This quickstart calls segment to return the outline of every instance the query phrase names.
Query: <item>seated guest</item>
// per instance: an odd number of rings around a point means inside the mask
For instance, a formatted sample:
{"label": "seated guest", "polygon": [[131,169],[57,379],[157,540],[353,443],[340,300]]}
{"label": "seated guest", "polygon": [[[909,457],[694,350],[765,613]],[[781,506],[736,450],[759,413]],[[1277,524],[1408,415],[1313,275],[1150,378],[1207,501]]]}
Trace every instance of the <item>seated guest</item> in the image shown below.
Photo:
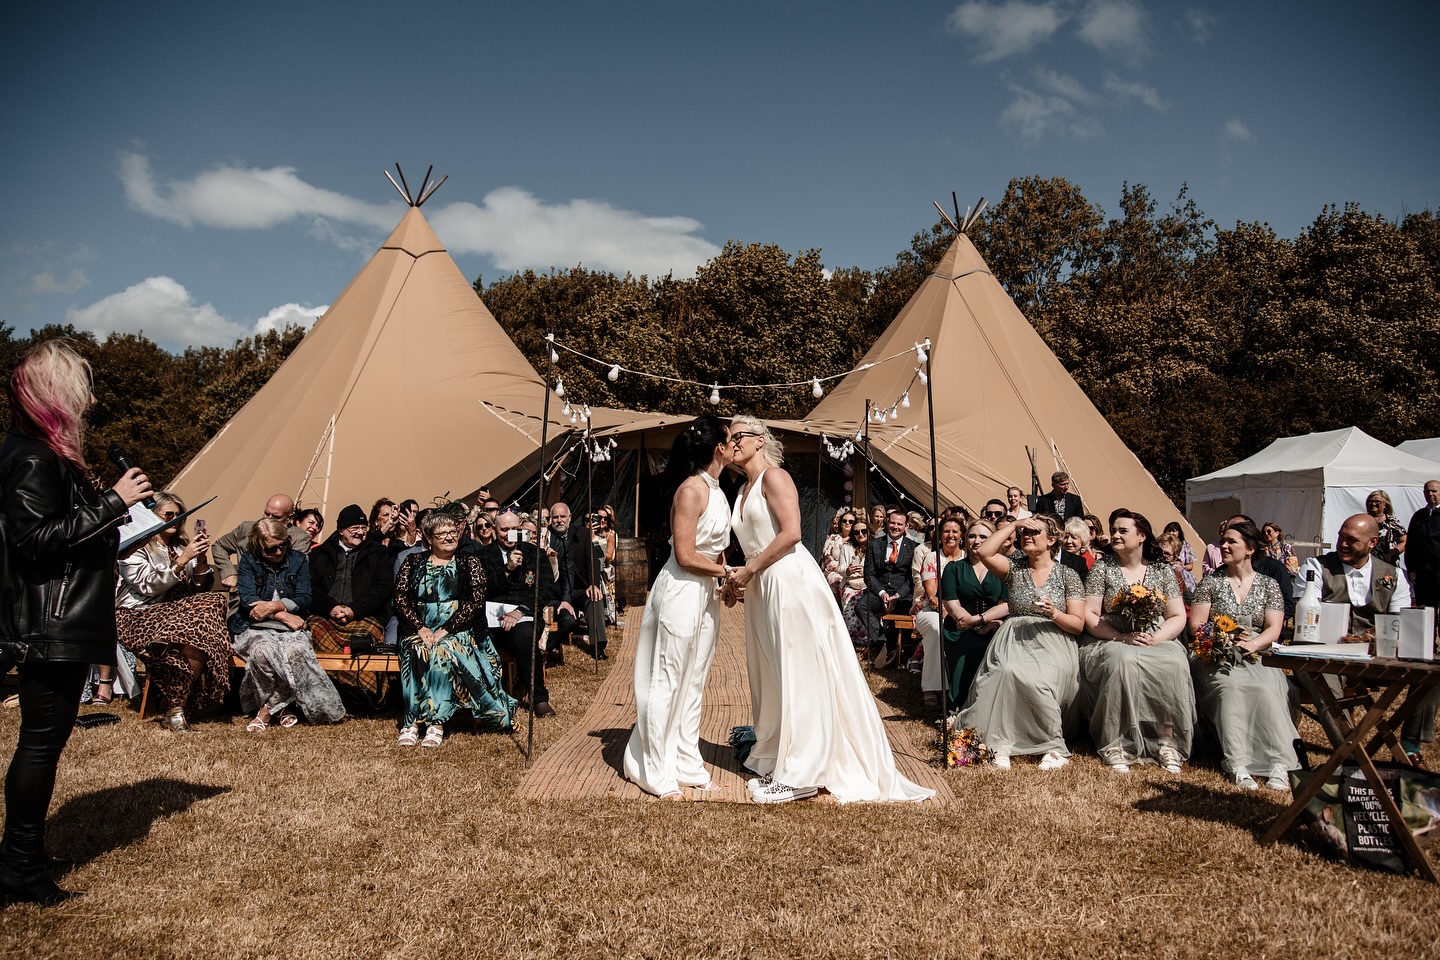
{"label": "seated guest", "polygon": [[872,539],[879,539],[885,530],[886,518],[888,511],[887,506],[883,504],[878,504],[871,508],[869,522]]}
{"label": "seated guest", "polygon": [[[1177,774],[1190,754],[1195,716],[1194,697],[1186,648],[1180,640],[1186,626],[1185,608],[1171,567],[1164,561],[1147,518],[1124,509],[1114,518],[1110,531],[1112,554],[1098,561],[1088,577],[1086,588],[1086,633],[1080,638],[1080,703],[1100,758],[1118,772],[1127,772],[1133,763],[1153,763]],[[1116,598],[1137,585],[1165,598],[1163,606],[1143,619],[1129,615]]]}
{"label": "seated guest", "polygon": [[892,654],[881,617],[889,614],[909,612],[913,595],[911,569],[915,544],[906,535],[907,514],[897,508],[887,513],[885,536],[872,538],[865,555],[865,574],[866,592],[859,602],[862,618],[867,630],[869,653],[874,656],[875,667],[884,667],[892,661]]}
{"label": "seated guest", "polygon": [[391,542],[388,546],[393,555],[423,544],[418,525],[418,517],[419,507],[418,502],[412,499],[407,499],[398,504],[396,520],[392,531]]}
{"label": "seated guest", "polygon": [[1393,501],[1385,490],[1374,490],[1367,496],[1366,505],[1367,512],[1377,523],[1379,531],[1377,545],[1373,553],[1376,557],[1392,565],[1396,565],[1405,548],[1407,530],[1394,515]]}
{"label": "seated guest", "polygon": [[1096,561],[1096,556],[1090,549],[1090,525],[1082,518],[1072,518],[1064,523],[1061,540],[1063,552],[1079,557],[1084,562],[1087,576],[1090,569],[1092,569]]}
{"label": "seated guest", "polygon": [[1090,535],[1090,549],[1097,557],[1104,553],[1109,553],[1109,544],[1108,527],[1100,522],[1099,518],[1092,514],[1086,514],[1084,518]]}
{"label": "seated guest", "polygon": [[1186,592],[1187,602],[1198,582],[1196,575],[1197,558],[1185,537],[1180,523],[1171,520],[1166,526],[1161,536],[1162,544],[1167,536],[1173,537],[1178,545],[1171,560],[1176,567]]}
{"label": "seated guest", "polygon": [[324,518],[320,511],[314,508],[307,508],[296,514],[294,526],[304,531],[310,541],[306,552],[320,544],[324,526]]}
{"label": "seated guest", "polygon": [[[1075,571],[1059,562],[1059,524],[1052,515],[1042,514],[1008,523],[973,551],[992,574],[1006,581],[1010,615],[990,642],[957,722],[984,732],[985,741],[995,752],[994,765],[1008,769],[1012,755],[1043,754],[1039,769],[1054,770],[1068,764],[1070,753],[1064,739],[1064,723],[1072,715],[1078,688],[1078,661],[1075,639],[1085,626],[1084,589]],[[1003,552],[1003,545],[1013,532],[1019,537],[1022,559],[1014,561]]]}
{"label": "seated guest", "polygon": [[1018,520],[1027,518],[1032,515],[1030,510],[1026,509],[1024,492],[1019,486],[1010,486],[1006,492],[1006,514],[1012,516]]}
{"label": "seated guest", "polygon": [[918,511],[910,511],[906,513],[907,523],[906,535],[917,545],[927,543],[929,539],[928,533],[929,529],[929,524],[924,515]]}
{"label": "seated guest", "polygon": [[849,527],[849,539],[840,546],[835,567],[826,577],[836,594],[852,643],[858,647],[867,647],[869,643],[869,634],[858,606],[860,599],[865,593],[865,560],[870,534],[868,522],[857,518]]}
{"label": "seated guest", "polygon": [[557,608],[558,636],[568,638],[581,628],[577,618],[583,610],[584,628],[589,634],[592,655],[599,660],[608,660],[607,647],[603,544],[596,541],[586,524],[575,522],[567,505],[563,511],[563,518],[555,514],[561,503],[552,508],[552,529],[559,547],[563,548],[564,563],[560,573],[568,578],[568,583],[559,586],[561,602]]}
{"label": "seated guest", "polygon": [[841,507],[832,518],[830,531],[822,547],[820,562],[822,569],[828,576],[837,569],[841,546],[847,541],[856,518],[856,512],[848,507]]}
{"label": "seated guest", "polygon": [[1201,576],[1207,576],[1223,565],[1219,545],[1224,536],[1227,521],[1221,521],[1218,527],[1217,538],[1215,542],[1207,544],[1201,559]]}
{"label": "seated guest", "polygon": [[[405,715],[397,743],[402,746],[440,747],[444,734],[443,726],[459,708],[466,708],[482,729],[511,730],[516,702],[503,689],[500,660],[485,628],[485,573],[479,556],[457,554],[461,526],[452,515],[441,511],[426,511],[421,531],[430,549],[418,549],[404,556],[396,581],[394,603],[401,624],[399,654]],[[424,740],[419,740],[419,726],[426,726]]]}
{"label": "seated guest", "polygon": [[615,513],[613,506],[606,504],[597,511],[596,516],[598,521],[594,534],[602,549],[602,568],[607,624],[618,624],[618,608],[616,598],[616,560],[618,544]]}
{"label": "seated guest", "polygon": [[[555,601],[555,587],[549,564],[534,544],[520,541],[518,537],[520,522],[518,514],[505,510],[496,518],[497,543],[482,550],[480,556],[485,566],[488,601],[509,608],[501,617],[489,617],[490,635],[497,648],[509,653],[515,662],[517,676],[527,697],[533,681],[535,699],[531,708],[535,718],[555,715],[545,683],[543,658],[533,658],[538,645],[539,630],[545,629],[538,610]],[[535,604],[537,580],[539,585],[539,605]]]}
{"label": "seated guest", "polygon": [[921,643],[909,665],[911,672],[920,672],[922,693],[927,707],[938,707],[940,703],[941,666],[939,645],[941,630],[940,580],[944,569],[950,562],[964,558],[961,524],[957,519],[950,518],[941,521],[939,553],[927,548],[922,555],[918,544],[913,569],[916,573],[916,587],[911,612]]}
{"label": "seated guest", "polygon": [[1264,538],[1266,555],[1283,563],[1293,575],[1298,568],[1299,564],[1292,544],[1277,524],[1272,522],[1264,525],[1261,532]]}
{"label": "seated guest", "polygon": [[[966,534],[963,562],[947,564],[941,576],[940,595],[944,612],[943,627],[945,667],[949,674],[948,702],[955,708],[965,703],[992,636],[1009,613],[1008,590],[1005,581],[992,573],[977,553],[978,547],[995,535],[995,527],[986,520],[977,520],[971,524]],[[944,681],[937,651],[934,673],[940,682]],[[925,666],[930,667],[931,652],[927,649]],[[930,673],[928,668],[926,676],[921,676],[923,689]]]}
{"label": "seated guest", "polygon": [[[369,538],[366,516],[358,505],[352,503],[340,512],[336,532],[309,554],[312,594],[311,613],[306,623],[315,649],[320,652],[343,652],[348,648],[371,646],[384,642],[384,628],[382,623],[394,586],[393,559],[381,541]],[[342,681],[373,695],[379,695],[383,674],[357,672],[345,675]]]}
{"label": "seated guest", "polygon": [[[227,596],[210,591],[215,575],[208,561],[209,537],[202,530],[191,543],[180,529],[173,529],[152,536],[144,546],[119,559],[116,599],[116,623],[120,644],[144,663],[150,683],[165,705],[165,724],[176,732],[189,732],[186,714],[193,716],[222,705],[230,689],[231,643],[226,626]],[[171,520],[184,512],[184,504],[177,495],[164,490],[155,495],[155,513],[163,520]],[[102,681],[99,693],[106,694],[106,681]]]}
{"label": "seated guest", "polygon": [[[389,616],[385,625],[384,640],[387,649],[398,650],[399,636],[399,621],[395,605],[395,598],[393,594],[389,606]],[[395,554],[392,569],[392,576],[398,578],[400,569],[406,558],[413,554],[428,552],[429,547],[422,535],[419,543]],[[423,531],[423,525],[427,516],[435,511],[431,509],[418,510],[414,521],[416,528]],[[463,530],[465,525],[456,512],[447,512],[455,529]],[[461,544],[457,543],[457,552],[472,556],[476,555],[475,551],[466,551],[461,548]]]}
{"label": "seated guest", "polygon": [[395,501],[382,497],[373,503],[368,519],[367,538],[389,549],[399,518],[399,511]]}
{"label": "seated guest", "polygon": [[997,529],[1004,524],[1005,518],[1008,514],[1008,507],[1004,502],[998,499],[990,499],[983,505],[981,512],[981,518],[988,522]]}
{"label": "seated guest", "polygon": [[1064,471],[1056,471],[1051,478],[1052,488],[1050,492],[1031,499],[1029,509],[1036,514],[1047,514],[1057,517],[1062,523],[1072,517],[1085,517],[1084,504],[1079,496],[1070,492],[1071,484],[1070,474]]}
{"label": "seated guest", "polygon": [[[1289,789],[1288,773],[1299,766],[1294,744],[1297,734],[1289,709],[1286,677],[1283,671],[1257,663],[1218,664],[1193,657],[1192,674],[1198,710],[1214,726],[1223,754],[1222,766],[1239,788],[1257,790],[1255,775],[1266,777],[1266,786],[1278,790]],[[1264,555],[1261,531],[1248,519],[1234,518],[1227,523],[1220,545],[1223,565],[1199,583],[1189,615],[1192,633],[1220,614],[1230,617],[1247,633],[1239,646],[1257,654],[1269,648],[1279,636],[1285,618],[1279,583],[1255,569],[1252,558]]]}
{"label": "seated guest", "polygon": [[333,683],[319,665],[304,618],[311,600],[310,566],[305,554],[293,549],[285,523],[266,517],[253,526],[247,551],[240,558],[237,590],[241,611],[231,616],[229,624],[236,653],[248,661],[240,692],[241,708],[255,716],[246,729],[251,732],[265,731],[274,719],[284,728],[298,724],[297,707],[309,722],[338,722],[346,713]]}
{"label": "seated guest", "polygon": [[1179,591],[1184,603],[1188,605],[1192,598],[1196,582],[1184,563],[1178,559],[1184,541],[1168,530],[1158,538],[1163,560],[1173,572],[1177,590]]}
{"label": "seated guest", "polygon": [[[249,542],[249,535],[256,521],[243,521],[232,530],[215,540],[212,552],[215,565],[218,569],[222,585],[231,590],[237,588],[237,568],[234,559],[245,551]],[[303,553],[309,550],[311,534],[297,526],[289,526],[296,508],[293,498],[284,494],[275,494],[265,504],[263,517],[277,520],[287,525],[287,533],[295,549]]]}

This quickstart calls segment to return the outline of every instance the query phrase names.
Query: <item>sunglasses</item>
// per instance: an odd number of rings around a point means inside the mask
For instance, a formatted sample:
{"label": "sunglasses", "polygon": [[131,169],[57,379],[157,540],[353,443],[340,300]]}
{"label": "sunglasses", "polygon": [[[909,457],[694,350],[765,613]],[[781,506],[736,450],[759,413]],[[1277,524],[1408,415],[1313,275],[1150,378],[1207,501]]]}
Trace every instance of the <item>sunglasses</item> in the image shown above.
{"label": "sunglasses", "polygon": [[842,517],[841,522],[842,525],[852,525],[855,521],[855,517]]}
{"label": "sunglasses", "polygon": [[1006,515],[1002,512],[986,512],[981,515],[988,519],[1001,519]]}
{"label": "sunglasses", "polygon": [[267,555],[277,555],[282,554],[289,550],[291,545],[288,541],[274,546],[266,546],[262,547],[262,552]]}
{"label": "sunglasses", "polygon": [[852,529],[852,534],[863,535],[868,535],[870,529],[863,527],[856,527]]}

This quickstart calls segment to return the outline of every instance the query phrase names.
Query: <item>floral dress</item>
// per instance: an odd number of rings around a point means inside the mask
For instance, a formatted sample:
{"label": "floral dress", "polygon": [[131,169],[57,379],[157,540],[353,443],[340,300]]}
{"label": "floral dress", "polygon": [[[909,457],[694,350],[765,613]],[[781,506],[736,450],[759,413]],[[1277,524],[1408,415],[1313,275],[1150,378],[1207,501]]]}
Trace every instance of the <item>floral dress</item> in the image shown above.
{"label": "floral dress", "polygon": [[1013,560],[1007,582],[1011,615],[995,633],[971,687],[959,720],[962,726],[975,726],[987,744],[998,752],[1016,755],[1043,754],[1053,751],[1068,757],[1063,730],[1072,718],[1080,679],[1076,640],[1048,618],[1036,613],[1036,601],[1047,596],[1058,610],[1064,612],[1068,600],[1082,598],[1084,589],[1076,572],[1057,561],[1044,584],[1035,585],[1026,558],[1018,560]]}
{"label": "floral dress", "polygon": [[[1093,741],[1102,760],[1110,764],[1163,763],[1160,751],[1174,749],[1182,763],[1190,755],[1196,711],[1187,652],[1178,639],[1142,646],[1099,638],[1086,632],[1080,639],[1080,697],[1082,713],[1087,716]],[[1086,595],[1102,597],[1102,619],[1119,632],[1154,631],[1162,621],[1133,625],[1115,609],[1115,596],[1130,586],[1123,568],[1109,556],[1100,559],[1087,578]],[[1164,596],[1172,596],[1179,585],[1170,566],[1162,561],[1147,564],[1140,583]]]}
{"label": "floral dress", "polygon": [[[476,556],[453,557],[445,564],[433,564],[428,553],[416,553],[405,559],[396,580],[395,604],[401,632],[399,655],[401,687],[404,697],[405,725],[446,723],[462,707],[468,710],[482,728],[494,730],[511,730],[517,702],[504,691],[499,657],[484,627],[485,580],[482,565]],[[429,646],[418,636],[421,626],[433,631],[443,627],[446,635]]]}
{"label": "floral dress", "polygon": [[[1298,735],[1289,711],[1287,679],[1282,671],[1255,662],[1223,667],[1192,657],[1192,672],[1198,710],[1214,725],[1223,753],[1223,769],[1232,774],[1240,768],[1257,777],[1284,776],[1299,765],[1293,744]],[[1256,574],[1244,603],[1238,601],[1226,576],[1207,575],[1196,589],[1195,605],[1210,604],[1210,618],[1225,614],[1255,634],[1262,630],[1266,611],[1283,611],[1283,600],[1278,582],[1264,575]]]}
{"label": "floral dress", "polygon": [[1373,551],[1373,555],[1393,565],[1397,563],[1400,553],[1398,544],[1406,538],[1407,530],[1395,517],[1387,515],[1384,520],[1378,523],[1379,533],[1377,544]]}

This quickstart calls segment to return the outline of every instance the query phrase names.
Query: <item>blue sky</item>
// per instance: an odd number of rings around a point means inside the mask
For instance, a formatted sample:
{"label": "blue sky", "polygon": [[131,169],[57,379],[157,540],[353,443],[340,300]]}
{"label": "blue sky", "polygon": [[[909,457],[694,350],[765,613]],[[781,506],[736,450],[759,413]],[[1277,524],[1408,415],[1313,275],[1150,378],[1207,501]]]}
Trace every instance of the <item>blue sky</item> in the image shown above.
{"label": "blue sky", "polygon": [[423,209],[467,276],[493,279],[517,269],[584,266],[618,272],[689,275],[729,239],[820,249],[826,266],[883,267],[935,218],[931,200],[998,198],[1014,176],[1065,176],[1113,215],[1124,182],[1144,183],[1163,205],[1188,181],[1193,199],[1222,226],[1258,219],[1293,237],[1329,204],[1350,201],[1389,218],[1440,205],[1440,127],[1436,117],[1438,8],[1432,3],[1142,3],[1137,0],[973,0],[961,3],[531,3],[297,3],[33,4],[6,14],[1,40],[0,319],[22,331],[55,321],[104,332],[141,330],[168,348],[220,342],[292,319],[309,322],[337,295],[404,212],[382,172],[400,161],[414,187],[428,165],[451,178]]}

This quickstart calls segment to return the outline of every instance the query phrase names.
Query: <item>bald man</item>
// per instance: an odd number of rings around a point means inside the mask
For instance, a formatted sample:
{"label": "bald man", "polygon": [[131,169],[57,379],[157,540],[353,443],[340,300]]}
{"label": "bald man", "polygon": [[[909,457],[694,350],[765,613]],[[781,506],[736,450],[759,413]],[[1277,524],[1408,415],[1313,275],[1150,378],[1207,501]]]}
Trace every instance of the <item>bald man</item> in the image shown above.
{"label": "bald man", "polygon": [[1410,585],[1394,566],[1371,554],[1378,542],[1379,530],[1375,520],[1367,514],[1357,514],[1346,519],[1340,528],[1334,551],[1306,560],[1298,572],[1293,589],[1297,598],[1303,594],[1308,572],[1313,572],[1320,585],[1322,602],[1350,603],[1350,634],[1359,636],[1374,632],[1376,613],[1396,613],[1411,603]]}
{"label": "bald man", "polygon": [[[243,521],[235,528],[214,541],[213,560],[220,571],[222,584],[228,589],[234,591],[238,578],[235,557],[244,552],[249,534],[257,521]],[[279,520],[289,526],[289,534],[292,545],[297,552],[306,553],[310,545],[310,535],[300,527],[291,526],[295,509],[295,502],[288,494],[274,494],[266,503],[263,517]]]}

